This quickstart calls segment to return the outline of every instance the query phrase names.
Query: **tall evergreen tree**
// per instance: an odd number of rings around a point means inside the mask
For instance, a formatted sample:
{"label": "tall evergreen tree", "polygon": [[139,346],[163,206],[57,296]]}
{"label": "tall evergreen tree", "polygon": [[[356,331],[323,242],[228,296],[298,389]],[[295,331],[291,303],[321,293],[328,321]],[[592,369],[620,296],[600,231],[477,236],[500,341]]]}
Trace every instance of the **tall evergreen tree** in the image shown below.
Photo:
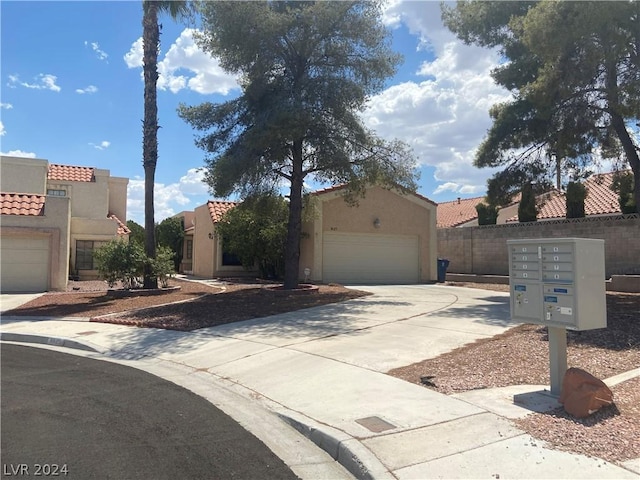
{"label": "tall evergreen tree", "polygon": [[246,196],[256,191],[270,190],[283,182],[290,184],[284,283],[284,289],[296,288],[299,276],[299,257],[304,180],[309,176],[324,182],[348,184],[348,200],[355,201],[368,184],[376,183],[407,190],[416,189],[415,158],[401,142],[385,142],[366,129],[359,115],[370,96],[384,87],[384,80],[393,74],[401,58],[390,50],[389,33],[382,23],[380,5],[375,2],[359,0],[355,1],[320,1],[202,2],[197,5],[203,22],[202,34],[196,37],[199,46],[219,59],[223,69],[241,75],[242,96],[221,104],[206,103],[195,107],[180,106],[180,117],[202,132],[196,144],[208,152],[206,179],[215,195],[226,196],[234,192]]}
{"label": "tall evergreen tree", "polygon": [[513,92],[513,100],[494,106],[490,113],[494,123],[477,152],[475,163],[478,167],[504,167],[489,189],[503,200],[519,189],[523,180],[542,182],[545,174],[555,169],[557,159],[562,159],[562,166],[566,171],[594,162],[596,147],[600,155],[620,160],[630,166],[636,179],[634,194],[636,204],[640,203],[640,150],[638,128],[640,113],[640,2],[636,1],[503,1],[458,1],[455,7],[442,7],[445,24],[465,42],[498,49],[507,60],[492,72],[495,82]]}

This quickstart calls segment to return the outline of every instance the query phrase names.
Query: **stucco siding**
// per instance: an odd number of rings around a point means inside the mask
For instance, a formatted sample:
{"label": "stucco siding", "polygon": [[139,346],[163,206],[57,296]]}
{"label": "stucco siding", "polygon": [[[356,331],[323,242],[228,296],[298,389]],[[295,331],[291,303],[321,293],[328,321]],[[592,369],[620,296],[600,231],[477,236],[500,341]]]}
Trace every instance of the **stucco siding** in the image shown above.
{"label": "stucco siding", "polygon": [[47,160],[5,156],[1,156],[0,171],[0,191],[10,193],[28,193],[45,194],[48,166]]}

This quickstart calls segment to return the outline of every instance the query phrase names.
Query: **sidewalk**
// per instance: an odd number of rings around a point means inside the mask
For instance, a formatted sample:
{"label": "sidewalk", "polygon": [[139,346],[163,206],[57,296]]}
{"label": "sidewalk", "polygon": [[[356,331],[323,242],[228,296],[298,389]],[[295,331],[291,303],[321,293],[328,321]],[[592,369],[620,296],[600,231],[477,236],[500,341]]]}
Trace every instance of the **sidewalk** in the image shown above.
{"label": "sidewalk", "polygon": [[[374,292],[373,296],[327,306],[189,332],[144,329],[74,320],[34,320],[2,317],[1,338],[6,341],[35,341],[59,347],[85,348],[84,355],[113,360],[148,371],[190,389],[211,400],[248,428],[263,421],[258,413],[246,411],[250,403],[272,411],[316,443],[356,477],[381,479],[468,478],[640,478],[640,460],[626,462],[622,468],[599,459],[549,449],[512,425],[509,419],[558,406],[555,399],[542,392],[547,387],[535,385],[469,392],[450,397],[384,374],[387,370],[435,356],[479,338],[490,337],[512,327],[505,293],[433,285],[429,286],[357,287]],[[297,474],[304,478],[318,478],[318,473],[309,469]]]}

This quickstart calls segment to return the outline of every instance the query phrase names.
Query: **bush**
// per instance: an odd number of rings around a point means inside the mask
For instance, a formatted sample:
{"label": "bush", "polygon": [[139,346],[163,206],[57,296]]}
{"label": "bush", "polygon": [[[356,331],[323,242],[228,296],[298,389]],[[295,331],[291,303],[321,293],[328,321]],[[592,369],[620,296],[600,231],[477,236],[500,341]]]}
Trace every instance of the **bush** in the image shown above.
{"label": "bush", "polygon": [[490,204],[488,205],[484,203],[478,203],[475,208],[478,214],[478,225],[494,225],[497,223],[498,213],[498,207]]}
{"label": "bush", "polygon": [[174,272],[173,267],[173,252],[168,248],[160,247],[157,252],[155,260],[149,258],[145,255],[143,246],[136,242],[127,242],[120,240],[113,240],[95,250],[94,256],[100,276],[105,279],[111,288],[119,281],[122,282],[123,288],[130,289],[141,288],[143,284],[144,270],[145,265],[150,264],[152,274],[157,277],[162,287],[166,288]]}
{"label": "bush", "polygon": [[537,211],[535,194],[532,186],[529,182],[523,186],[521,200],[518,209],[518,218],[519,222],[532,222],[537,221]]}
{"label": "bush", "polygon": [[139,244],[135,242],[125,242],[121,240],[113,240],[95,250],[94,256],[100,276],[105,279],[110,287],[113,287],[117,281],[121,281],[125,288],[135,288],[141,285],[146,258],[143,247]]}
{"label": "bush", "polygon": [[621,211],[624,214],[629,214],[636,213],[638,207],[635,203],[634,190],[634,177],[632,173],[626,172],[615,172],[611,189],[618,194],[618,199]]}
{"label": "bush", "polygon": [[587,191],[585,186],[578,182],[568,182],[566,193],[566,218],[585,218],[585,200],[587,196]]}

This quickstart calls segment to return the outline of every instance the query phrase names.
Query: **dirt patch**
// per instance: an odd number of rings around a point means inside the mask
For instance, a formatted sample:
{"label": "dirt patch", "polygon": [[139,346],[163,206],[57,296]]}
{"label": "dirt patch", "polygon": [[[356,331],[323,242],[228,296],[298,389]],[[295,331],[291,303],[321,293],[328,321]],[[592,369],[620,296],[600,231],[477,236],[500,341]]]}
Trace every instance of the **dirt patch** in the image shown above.
{"label": "dirt patch", "polygon": [[295,293],[266,291],[268,283],[247,279],[222,282],[218,288],[201,283],[172,279],[169,286],[181,286],[180,290],[155,296],[142,295],[116,299],[107,294],[106,282],[77,282],[70,286],[72,292],[48,293],[5,314],[10,315],[39,316],[66,316],[91,317],[91,321],[187,331],[298,310],[357,298],[370,294],[333,284],[329,286],[320,285],[313,289],[314,293],[302,295]]}
{"label": "dirt patch", "polygon": [[[392,370],[388,374],[421,385],[420,378],[429,376],[434,385],[425,387],[447,394],[473,390],[523,384],[549,384],[549,357],[547,328],[537,325],[521,325],[489,339],[484,339],[464,346],[435,358]],[[614,462],[640,457],[640,380],[636,378],[613,387],[615,404],[582,421],[565,414],[562,408],[546,414],[533,414],[516,422],[523,430],[555,447],[602,458]],[[580,332],[568,331],[567,340],[568,365],[581,368],[602,379],[640,367],[640,294],[607,292],[607,328]],[[509,285],[460,283],[449,282],[446,284],[498,291],[509,291]]]}

